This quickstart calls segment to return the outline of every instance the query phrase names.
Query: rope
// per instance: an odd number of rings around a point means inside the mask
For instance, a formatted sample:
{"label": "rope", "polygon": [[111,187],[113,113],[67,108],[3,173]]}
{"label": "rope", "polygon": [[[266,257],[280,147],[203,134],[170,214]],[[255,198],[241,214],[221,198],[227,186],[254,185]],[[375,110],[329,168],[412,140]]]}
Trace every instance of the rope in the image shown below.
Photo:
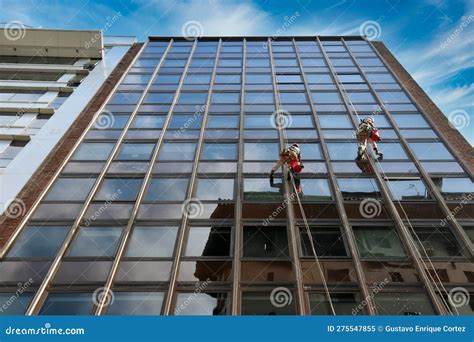
{"label": "rope", "polygon": [[[296,186],[292,172],[288,170],[290,177],[294,193],[296,194],[296,196],[301,214],[304,222],[307,235],[310,242],[311,249],[315,259],[317,266],[323,285],[325,293],[327,297],[330,308],[331,314],[335,316],[336,314],[335,310],[329,290],[325,276],[318,257],[309,225],[307,221],[306,215],[299,196],[298,190]],[[286,130],[283,126],[281,131],[282,131],[284,143],[285,143],[285,148],[288,144],[288,140]]]}

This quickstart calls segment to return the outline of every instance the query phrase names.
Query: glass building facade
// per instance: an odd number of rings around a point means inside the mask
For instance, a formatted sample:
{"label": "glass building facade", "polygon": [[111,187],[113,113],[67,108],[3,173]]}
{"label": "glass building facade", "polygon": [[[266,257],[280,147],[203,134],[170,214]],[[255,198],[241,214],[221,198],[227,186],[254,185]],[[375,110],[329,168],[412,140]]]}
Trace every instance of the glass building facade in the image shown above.
{"label": "glass building facade", "polygon": [[[30,284],[4,314],[165,315],[319,315],[334,314],[389,315],[472,314],[474,309],[473,222],[472,173],[445,141],[436,127],[370,42],[358,37],[202,38],[191,41],[180,38],[150,37],[95,119],[68,156],[55,177],[3,249],[0,261],[1,296],[8,300],[21,282]],[[273,185],[268,181],[270,170],[283,146],[299,142],[305,167],[301,176],[302,193],[297,197],[285,173],[278,171]],[[386,157],[355,163],[357,144],[354,134],[360,119],[372,115],[384,141],[379,144]],[[461,286],[471,296],[461,307],[451,301],[450,293]]]}

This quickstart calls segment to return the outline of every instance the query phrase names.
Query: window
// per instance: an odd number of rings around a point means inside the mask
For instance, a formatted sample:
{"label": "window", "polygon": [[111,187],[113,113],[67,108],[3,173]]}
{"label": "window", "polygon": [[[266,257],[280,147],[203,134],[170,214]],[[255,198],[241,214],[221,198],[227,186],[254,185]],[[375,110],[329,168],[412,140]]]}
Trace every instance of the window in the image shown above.
{"label": "window", "polygon": [[220,67],[241,67],[242,65],[242,60],[238,59],[220,59],[219,64]]}
{"label": "window", "polygon": [[322,92],[314,93],[313,91],[312,96],[313,102],[316,104],[340,103],[342,103],[339,93],[335,92]]}
{"label": "window", "polygon": [[248,74],[245,76],[245,80],[246,84],[270,84],[272,83],[272,79],[270,75],[266,74]]}
{"label": "window", "polygon": [[111,257],[115,255],[116,250],[122,231],[122,227],[81,227],[75,237],[66,255],[70,257]]}
{"label": "window", "polygon": [[[339,74],[338,77],[340,82],[343,83],[360,83],[364,82],[364,80],[361,76],[360,74]],[[352,63],[351,64],[352,66]]]}
{"label": "window", "polygon": [[377,93],[380,98],[382,102],[387,103],[411,103],[411,102],[407,95],[403,92],[387,92],[381,91]]}
{"label": "window", "polygon": [[421,114],[401,114],[399,115],[392,115],[393,118],[397,125],[401,128],[429,128],[429,124],[426,121]]}
{"label": "window", "polygon": [[352,160],[356,157],[357,151],[357,145],[354,141],[354,143],[327,143],[330,159],[333,160]]}
{"label": "window", "polygon": [[352,103],[374,103],[375,101],[375,99],[370,92],[347,92],[347,94]]}
{"label": "window", "polygon": [[158,159],[161,161],[170,160],[193,160],[195,152],[196,147],[196,143],[164,143],[160,150]]}
{"label": "window", "polygon": [[268,226],[264,227],[252,226],[244,227],[243,236],[243,257],[275,258],[289,258],[289,251],[287,233],[286,227],[274,227]]}
{"label": "window", "polygon": [[[295,315],[296,311],[295,307],[294,300],[287,305],[283,306],[276,306],[272,303],[271,299],[272,297],[270,292],[243,292],[242,295],[242,315]],[[289,290],[291,298],[295,298],[294,297],[293,291]]]}
{"label": "window", "polygon": [[114,143],[81,143],[78,148],[73,155],[72,160],[93,160],[98,161],[107,159],[114,146]]}
{"label": "window", "polygon": [[274,63],[276,67],[297,67],[298,65],[298,61],[295,59],[274,59]]}
{"label": "window", "polygon": [[446,200],[462,200],[466,198],[471,194],[474,193],[474,183],[468,178],[433,178],[434,182]]}
{"label": "window", "polygon": [[40,311],[39,315],[90,315],[92,311],[93,305],[93,294],[91,293],[77,292],[79,293],[50,293],[47,298]]}
{"label": "window", "polygon": [[54,257],[62,244],[69,230],[70,226],[41,226],[29,225],[24,229],[23,229],[8,253],[8,257],[19,257],[23,258],[34,257]]}
{"label": "window", "polygon": [[171,104],[173,100],[174,94],[175,93],[149,93],[146,97],[144,101],[144,103],[154,103],[167,104]]}
{"label": "window", "polygon": [[270,61],[267,59],[260,58],[256,58],[250,59],[248,58],[246,62],[246,66],[251,68],[254,67],[270,67]]}
{"label": "window", "polygon": [[[310,227],[311,234],[314,246],[318,257],[343,257],[348,255],[345,246],[341,231],[339,227]],[[302,256],[314,256],[309,238],[305,227],[300,227],[302,250]]]}
{"label": "window", "polygon": [[154,83],[157,84],[178,84],[181,77],[181,74],[171,75],[164,74],[162,75],[158,74],[156,79]]}
{"label": "window", "polygon": [[[330,293],[331,299],[332,304],[336,315],[354,315],[359,304],[359,296],[354,293]],[[322,293],[310,293],[309,296],[311,312],[312,315],[332,315],[332,310],[331,310],[327,295]],[[357,314],[363,314],[361,312]]]}
{"label": "window", "polygon": [[240,103],[240,93],[213,93],[212,102],[212,103],[217,104],[227,103],[236,104]]}
{"label": "window", "polygon": [[[442,258],[459,256],[463,255],[461,251],[455,237],[447,227],[415,227],[414,229],[418,238],[419,239],[414,236],[415,243],[417,244],[419,251],[422,257],[440,257]],[[421,240],[421,245],[418,240]]]}
{"label": "window", "polygon": [[238,128],[239,126],[239,116],[233,115],[209,115],[208,118],[207,127],[210,128],[214,129],[219,128]]}
{"label": "window", "polygon": [[106,314],[109,315],[121,315],[125,316],[140,315],[160,315],[164,297],[164,292],[130,292],[114,291],[114,300],[113,305],[109,305]]}
{"label": "window", "polygon": [[134,121],[132,128],[147,129],[158,129],[163,127],[163,124],[165,120],[165,116],[163,115],[138,115]]}
{"label": "window", "polygon": [[142,182],[142,179],[126,178],[105,178],[95,196],[95,200],[100,201],[135,201],[137,194]]}
{"label": "window", "polygon": [[301,103],[308,103],[307,98],[305,93],[293,92],[280,92],[280,100],[282,104]]}
{"label": "window", "polygon": [[245,95],[245,103],[248,104],[265,104],[272,103],[274,102],[274,98],[272,93],[258,92],[246,92]]}
{"label": "window", "polygon": [[352,129],[353,128],[353,124],[352,123],[347,115],[319,115],[320,124],[323,129],[332,128],[348,128]]}
{"label": "window", "polygon": [[413,142],[408,144],[413,150],[416,156],[420,160],[449,160],[454,159],[450,153],[446,148],[443,143],[439,142],[425,143],[420,142],[415,143]]}
{"label": "window", "polygon": [[368,81],[372,83],[396,83],[396,81],[391,75],[386,73],[378,74],[374,74],[368,73],[370,74],[367,74]]}
{"label": "window", "polygon": [[218,84],[240,84],[241,80],[241,75],[239,74],[217,74],[215,79],[215,83]]}
{"label": "window", "polygon": [[153,178],[150,182],[149,186],[145,195],[145,201],[182,201],[185,199],[188,186],[188,179],[184,178]]}
{"label": "window", "polygon": [[202,121],[202,115],[198,112],[194,114],[182,115],[173,114],[169,128],[176,129],[184,130],[187,129],[200,129]]}
{"label": "window", "polygon": [[425,186],[421,180],[389,180],[387,182],[391,191],[394,200],[417,200],[430,199],[431,197],[428,191]]}
{"label": "window", "polygon": [[156,258],[171,257],[173,254],[178,228],[176,227],[144,226],[135,226],[132,231],[125,253],[125,257]]}
{"label": "window", "polygon": [[246,129],[259,128],[266,128],[270,129],[273,128],[272,123],[272,118],[274,118],[270,115],[245,115],[245,119],[244,124]]}
{"label": "window", "polygon": [[364,228],[354,227],[354,232],[360,256],[364,258],[399,257],[405,257],[405,253],[403,247],[402,242],[393,228],[376,228],[372,227],[368,228]]}
{"label": "window", "polygon": [[361,200],[365,198],[380,198],[380,193],[376,181],[372,178],[338,178],[338,184],[344,200],[348,201],[357,200]]}
{"label": "window", "polygon": [[301,62],[304,67],[326,67],[326,62],[321,58],[310,58],[312,59],[307,58],[303,58],[302,60],[301,58]]}
{"label": "window", "polygon": [[244,200],[253,201],[265,202],[266,201],[276,201],[281,200],[281,188],[282,184],[279,182],[273,186],[269,184],[268,178],[248,178],[244,180]]}
{"label": "window", "polygon": [[185,83],[186,84],[202,84],[206,85],[210,83],[211,79],[211,75],[209,74],[189,74],[186,76]]}
{"label": "window", "polygon": [[122,145],[122,146],[120,151],[115,159],[118,160],[149,160],[155,144],[150,144],[130,143],[126,143]]}
{"label": "window", "polygon": [[[408,159],[408,157],[403,148],[399,143],[388,143],[382,142],[377,144],[380,149],[380,150],[384,152],[384,160],[404,160]],[[383,132],[381,132],[381,133],[383,137]],[[383,167],[383,165],[380,166]]]}
{"label": "window", "polygon": [[227,293],[206,293],[202,292],[198,293],[194,292],[189,293],[178,293],[176,301],[176,305],[174,313],[176,315],[205,315],[209,316],[216,315],[226,315],[228,305],[227,302]]}
{"label": "window", "polygon": [[47,201],[81,201],[85,200],[95,182],[95,178],[58,178],[54,183],[51,189],[46,196],[44,200]]}
{"label": "window", "polygon": [[294,75],[288,74],[290,75],[283,74],[279,74],[281,75],[276,75],[277,82],[282,84],[285,83],[302,83],[302,80],[301,75]]}
{"label": "window", "polygon": [[237,151],[237,144],[231,144],[227,143],[223,144],[209,143],[205,143],[203,149],[202,160],[232,160],[236,159]]}
{"label": "window", "polygon": [[300,146],[302,153],[302,158],[305,160],[319,160],[323,159],[322,154],[320,148],[320,144],[314,143],[304,143],[306,144],[301,144]]}
{"label": "window", "polygon": [[278,143],[245,143],[244,148],[244,159],[248,161],[251,160],[261,161],[266,160],[275,160],[278,156],[279,151],[278,150]]}
{"label": "window", "polygon": [[307,82],[310,84],[332,84],[334,83],[332,78],[330,74],[306,74]]}
{"label": "window", "polygon": [[209,179],[199,178],[197,184],[197,189],[196,193],[197,197],[201,200],[230,200],[234,198],[234,179]]}
{"label": "window", "polygon": [[190,227],[185,252],[185,256],[190,257],[221,257],[230,255],[231,229],[232,228],[218,225],[211,227]]}
{"label": "window", "polygon": [[331,192],[329,188],[329,184],[327,179],[309,179],[303,178],[305,179],[301,179],[302,193],[300,196],[303,201],[326,201],[332,199]]}
{"label": "window", "polygon": [[380,292],[375,294],[374,299],[377,309],[378,315],[433,315],[435,314],[427,295],[423,293],[405,293],[407,292],[391,293]]}
{"label": "window", "polygon": [[[314,127],[312,116],[308,115],[292,115],[288,122],[290,126],[290,128],[310,128]],[[287,132],[287,136],[291,134],[291,132]]]}
{"label": "window", "polygon": [[142,94],[143,93],[132,93],[118,92],[113,95],[113,96],[110,101],[109,104],[137,104]]}
{"label": "window", "polygon": [[203,104],[206,102],[208,93],[200,93],[186,92],[182,92],[179,98],[178,104]]}
{"label": "window", "polygon": [[[24,315],[33,297],[34,293],[25,292],[21,293],[14,292],[12,293],[8,293],[2,292],[4,293],[0,293],[0,303],[9,303],[9,305],[4,308],[0,312],[0,316],[5,315],[11,316],[18,315]],[[17,298],[13,301],[11,300],[12,296]]]}
{"label": "window", "polygon": [[129,115],[119,115],[108,113],[103,113],[99,115],[99,116],[96,120],[93,126],[92,125],[93,129],[123,129],[125,126],[129,118]]}

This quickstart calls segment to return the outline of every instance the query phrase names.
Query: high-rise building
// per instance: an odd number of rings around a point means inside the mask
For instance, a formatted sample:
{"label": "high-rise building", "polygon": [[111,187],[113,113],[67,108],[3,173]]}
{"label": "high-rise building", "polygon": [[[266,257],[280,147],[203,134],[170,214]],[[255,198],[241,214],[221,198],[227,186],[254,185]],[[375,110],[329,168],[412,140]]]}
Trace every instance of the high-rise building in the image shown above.
{"label": "high-rise building", "polygon": [[3,213],[7,206],[17,198],[19,193],[74,122],[103,85],[114,69],[122,59],[135,41],[134,37],[104,37],[100,31],[30,29],[23,26],[10,24],[1,29],[0,40],[0,212]]}
{"label": "high-rise building", "polygon": [[[68,150],[50,152],[52,176],[45,180],[38,173],[30,179],[36,187],[22,213],[8,209],[2,220],[0,266],[1,300],[10,302],[2,314],[195,315],[296,315],[347,314],[394,315],[472,314],[474,305],[473,226],[473,152],[469,145],[381,42],[372,42],[357,36],[337,37],[203,37],[195,40],[181,37],[152,37],[143,45],[87,127],[77,131]],[[356,130],[362,118],[373,117],[382,137],[383,160],[368,150],[363,160],[357,160]],[[270,171],[283,148],[298,142],[305,167],[299,177],[301,193],[287,169],[277,171],[273,182],[269,181]],[[19,285],[23,290],[12,302]]]}

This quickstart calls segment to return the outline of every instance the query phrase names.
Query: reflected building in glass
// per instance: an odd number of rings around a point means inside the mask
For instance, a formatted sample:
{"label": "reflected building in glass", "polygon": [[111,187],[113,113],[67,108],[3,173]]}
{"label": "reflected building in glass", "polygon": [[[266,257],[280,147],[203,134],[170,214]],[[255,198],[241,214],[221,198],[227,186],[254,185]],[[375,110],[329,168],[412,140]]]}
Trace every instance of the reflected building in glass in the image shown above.
{"label": "reflected building in glass", "polygon": [[[52,315],[63,314],[107,315],[422,315],[472,314],[474,305],[473,222],[472,149],[381,42],[372,42],[359,37],[312,37],[261,37],[203,38],[188,40],[181,37],[150,37],[126,68],[98,112],[65,155],[58,159],[54,175],[35,196],[33,205],[19,217],[3,217],[6,234],[0,258],[1,300],[7,301],[16,291],[18,282],[30,284],[4,314]],[[299,142],[305,167],[301,175],[302,191],[297,197],[285,171],[278,171],[272,184],[269,180],[270,171],[282,147]],[[366,116],[373,116],[384,140],[379,144],[385,159],[378,161],[372,153],[365,161],[357,162],[356,126]],[[465,297],[461,304],[452,300],[459,292]]]}

